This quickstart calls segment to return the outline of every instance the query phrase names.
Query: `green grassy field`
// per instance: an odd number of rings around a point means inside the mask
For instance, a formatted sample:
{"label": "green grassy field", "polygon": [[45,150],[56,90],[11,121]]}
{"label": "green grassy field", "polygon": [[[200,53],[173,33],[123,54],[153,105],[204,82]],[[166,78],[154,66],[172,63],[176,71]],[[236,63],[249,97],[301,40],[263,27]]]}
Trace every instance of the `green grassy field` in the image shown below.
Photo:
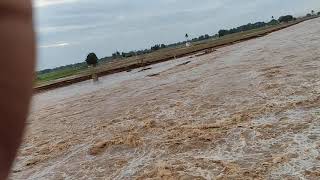
{"label": "green grassy field", "polygon": [[44,84],[53,80],[55,80],[63,78],[70,76],[76,75],[80,73],[87,68],[83,67],[70,67],[68,68],[67,68],[46,73],[37,75],[36,84],[39,85]]}

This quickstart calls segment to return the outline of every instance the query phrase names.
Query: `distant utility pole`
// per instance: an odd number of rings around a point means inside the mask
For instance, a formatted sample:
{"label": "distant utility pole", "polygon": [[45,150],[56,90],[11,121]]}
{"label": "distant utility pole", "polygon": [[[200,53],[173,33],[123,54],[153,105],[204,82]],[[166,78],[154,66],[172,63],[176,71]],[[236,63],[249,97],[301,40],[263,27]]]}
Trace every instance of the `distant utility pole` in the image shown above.
{"label": "distant utility pole", "polygon": [[186,40],[186,47],[190,47],[191,45],[191,43],[189,41],[189,36],[186,32],[185,36]]}

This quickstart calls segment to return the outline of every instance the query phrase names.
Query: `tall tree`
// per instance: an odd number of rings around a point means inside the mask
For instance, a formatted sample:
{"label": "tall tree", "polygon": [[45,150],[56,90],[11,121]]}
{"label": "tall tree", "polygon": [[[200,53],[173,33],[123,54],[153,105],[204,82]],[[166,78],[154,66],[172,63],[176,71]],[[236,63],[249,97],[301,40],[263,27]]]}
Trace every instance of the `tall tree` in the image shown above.
{"label": "tall tree", "polygon": [[86,61],[86,63],[90,66],[96,66],[98,62],[98,59],[95,53],[89,53],[85,61]]}
{"label": "tall tree", "polygon": [[96,72],[95,68],[98,62],[98,59],[95,53],[89,53],[86,59],[86,62],[89,66],[89,68],[91,72],[91,74],[93,81],[98,81],[98,76]]}

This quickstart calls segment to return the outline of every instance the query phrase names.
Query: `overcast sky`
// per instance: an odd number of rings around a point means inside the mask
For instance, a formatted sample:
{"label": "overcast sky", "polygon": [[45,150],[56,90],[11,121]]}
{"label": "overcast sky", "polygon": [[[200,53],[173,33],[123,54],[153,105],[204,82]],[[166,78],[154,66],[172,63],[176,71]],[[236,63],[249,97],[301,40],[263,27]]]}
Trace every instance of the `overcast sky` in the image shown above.
{"label": "overcast sky", "polygon": [[231,28],[251,22],[271,20],[271,16],[277,17],[284,14],[303,15],[309,12],[313,9],[316,11],[320,10],[320,0],[196,0],[87,0],[34,0],[35,12],[35,21],[38,40],[38,52],[39,56],[38,65],[38,69],[51,68],[78,62],[83,62],[86,56],[90,52],[95,52],[99,58],[107,56],[116,51],[124,51],[144,49],[156,44],[167,44],[184,40],[184,33],[190,34],[191,38],[206,34],[215,34],[219,29],[226,28]]}

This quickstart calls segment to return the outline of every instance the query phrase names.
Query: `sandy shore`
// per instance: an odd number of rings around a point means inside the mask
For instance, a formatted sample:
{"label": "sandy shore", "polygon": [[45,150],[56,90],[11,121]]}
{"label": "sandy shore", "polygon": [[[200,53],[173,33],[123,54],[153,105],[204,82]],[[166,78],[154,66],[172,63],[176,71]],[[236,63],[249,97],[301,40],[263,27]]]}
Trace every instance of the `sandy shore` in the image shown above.
{"label": "sandy shore", "polygon": [[175,179],[318,179],[320,175],[320,30],[320,19],[318,18],[294,26],[263,37],[219,49],[213,53],[197,57],[188,57],[153,65],[146,70],[136,69],[130,72],[124,72],[104,77],[97,83],[87,81],[35,95],[25,139],[12,174],[13,179]]}

